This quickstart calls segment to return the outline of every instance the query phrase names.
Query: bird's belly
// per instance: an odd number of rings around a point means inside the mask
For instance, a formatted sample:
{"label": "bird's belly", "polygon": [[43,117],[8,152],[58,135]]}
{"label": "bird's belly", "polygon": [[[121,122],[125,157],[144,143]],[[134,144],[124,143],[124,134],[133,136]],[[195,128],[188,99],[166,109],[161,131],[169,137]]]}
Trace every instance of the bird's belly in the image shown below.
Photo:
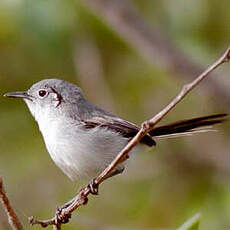
{"label": "bird's belly", "polygon": [[92,129],[87,131],[77,128],[73,130],[67,129],[57,132],[52,132],[44,137],[48,152],[53,160],[63,171],[67,175],[73,180],[85,178],[87,179],[96,177],[115,157],[119,152],[127,143],[127,139],[120,136],[120,135],[105,129],[97,128]]}

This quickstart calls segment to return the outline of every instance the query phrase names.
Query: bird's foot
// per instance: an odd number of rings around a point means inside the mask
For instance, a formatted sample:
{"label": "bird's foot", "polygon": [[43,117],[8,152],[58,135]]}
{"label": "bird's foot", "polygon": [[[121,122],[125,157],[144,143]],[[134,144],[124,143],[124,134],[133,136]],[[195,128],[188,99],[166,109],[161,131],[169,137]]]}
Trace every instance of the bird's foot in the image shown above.
{"label": "bird's foot", "polygon": [[95,179],[92,179],[90,183],[88,185],[89,190],[90,188],[90,193],[93,195],[98,195],[98,191],[99,187],[98,184],[95,183]]}

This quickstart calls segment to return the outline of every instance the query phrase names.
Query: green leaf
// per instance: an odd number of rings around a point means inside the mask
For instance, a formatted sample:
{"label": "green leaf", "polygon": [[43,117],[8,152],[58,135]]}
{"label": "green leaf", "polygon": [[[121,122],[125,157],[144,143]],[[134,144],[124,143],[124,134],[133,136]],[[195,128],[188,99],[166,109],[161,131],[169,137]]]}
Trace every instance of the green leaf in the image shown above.
{"label": "green leaf", "polygon": [[202,213],[198,213],[196,214],[185,222],[183,225],[176,229],[179,230],[198,230],[199,228],[200,220],[202,215],[200,214]]}

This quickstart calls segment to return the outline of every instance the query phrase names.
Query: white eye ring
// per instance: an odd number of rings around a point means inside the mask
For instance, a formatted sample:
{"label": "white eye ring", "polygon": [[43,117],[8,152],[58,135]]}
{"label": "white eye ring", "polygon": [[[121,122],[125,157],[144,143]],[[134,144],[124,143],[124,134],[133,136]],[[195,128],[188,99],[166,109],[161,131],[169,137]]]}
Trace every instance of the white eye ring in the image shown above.
{"label": "white eye ring", "polygon": [[42,89],[38,91],[38,94],[40,98],[43,98],[47,96],[48,94],[48,92],[46,90]]}

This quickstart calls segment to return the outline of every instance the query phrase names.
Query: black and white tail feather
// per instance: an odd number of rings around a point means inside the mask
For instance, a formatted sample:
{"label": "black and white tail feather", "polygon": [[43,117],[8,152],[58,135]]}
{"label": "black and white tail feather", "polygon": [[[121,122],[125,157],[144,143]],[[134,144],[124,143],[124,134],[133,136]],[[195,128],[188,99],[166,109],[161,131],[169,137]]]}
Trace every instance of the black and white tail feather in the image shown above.
{"label": "black and white tail feather", "polygon": [[155,139],[174,138],[175,137],[186,136],[204,132],[214,131],[218,131],[215,129],[213,129],[213,125],[219,124],[222,123],[227,120],[227,118],[226,120],[227,114],[217,114],[213,115],[207,116],[178,121],[167,125],[161,126],[155,128],[149,132],[150,136],[154,138]]}

